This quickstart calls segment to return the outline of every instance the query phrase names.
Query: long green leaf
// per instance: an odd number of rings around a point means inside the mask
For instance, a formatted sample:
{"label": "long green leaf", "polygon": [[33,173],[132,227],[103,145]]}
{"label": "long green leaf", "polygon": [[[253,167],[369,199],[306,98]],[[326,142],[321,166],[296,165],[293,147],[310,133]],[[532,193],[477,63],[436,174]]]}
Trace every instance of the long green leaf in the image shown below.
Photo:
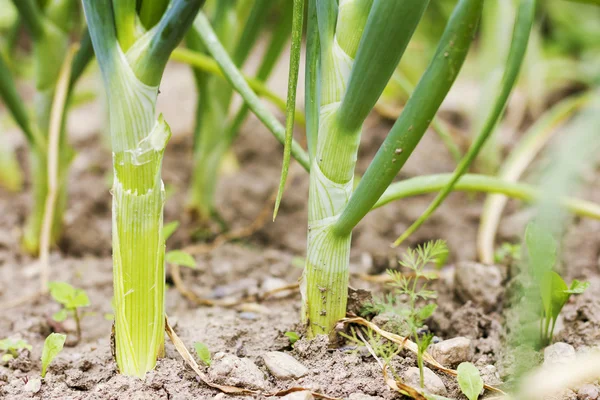
{"label": "long green leaf", "polygon": [[[219,64],[211,57],[197,51],[194,51],[183,48],[177,48],[172,52],[171,60],[185,63],[191,66],[196,70],[200,70],[220,77],[224,79],[227,79],[220,68]],[[249,87],[258,95],[270,101],[275,106],[282,111],[286,111],[286,102],[275,93],[270,90],[260,79],[241,75],[247,82]],[[304,115],[297,109],[295,118],[301,124],[305,124]]]}
{"label": "long green leaf", "polygon": [[192,24],[197,14],[205,0],[174,0],[162,17],[156,28],[149,32],[152,36],[148,45],[141,55],[132,66],[137,77],[147,85],[154,86],[159,84],[163,73],[171,53],[183,38],[188,29]]}
{"label": "long green leaf", "polygon": [[443,34],[433,59],[406,105],[401,115],[394,125],[360,182],[336,224],[335,230],[341,235],[349,234],[356,225],[370,210],[391,183],[422,137],[457,76],[465,59],[477,27],[484,0],[461,0],[456,6]]}
{"label": "long green leaf", "polygon": [[299,71],[302,39],[304,8],[304,0],[294,0],[292,34],[292,43],[290,55],[290,66],[288,82],[287,104],[286,113],[286,126],[283,162],[281,176],[277,195],[273,215],[273,220],[275,220],[280,204],[289,170],[290,163],[296,105],[296,95]]}
{"label": "long green leaf", "polygon": [[600,0],[566,0],[568,1],[578,3],[590,4],[600,6]]}
{"label": "long green leaf", "polygon": [[[141,6],[139,10],[139,18],[142,23],[146,29],[150,29],[161,20],[161,18],[169,6],[170,0],[141,0]],[[118,0],[119,3],[124,0]]]}
{"label": "long green leaf", "polygon": [[[214,58],[226,78],[230,83],[234,87],[257,116],[281,143],[285,143],[285,129],[279,122],[274,115],[267,110],[252,90],[223,47],[220,43],[207,18],[201,11],[194,22],[194,27],[198,32],[208,50]],[[293,141],[291,152],[294,157],[306,170],[310,169],[309,159],[306,153],[298,143]]]}
{"label": "long green leaf", "polygon": [[486,120],[481,131],[465,156],[461,161],[453,174],[453,178],[448,184],[436,197],[424,213],[395,241],[394,246],[397,246],[419,228],[435,211],[452,190],[454,185],[467,170],[493,131],[506,106],[510,94],[515,83],[525,56],[530,34],[535,16],[536,0],[522,0],[519,7],[505,71],[503,77],[500,91],[489,116]]}
{"label": "long green leaf", "polygon": [[12,0],[18,11],[24,24],[34,40],[39,40],[44,33],[44,25],[43,14],[34,0]]}
{"label": "long green leaf", "polygon": [[316,0],[316,5],[320,45],[322,54],[327,54],[330,50],[334,39],[338,8],[336,0]]}
{"label": "long green leaf", "polygon": [[319,119],[319,106],[320,102],[319,95],[319,82],[318,69],[320,50],[318,23],[317,17],[316,0],[308,0],[306,51],[305,74],[305,102],[306,124],[306,137],[309,156],[311,160],[316,153]]}
{"label": "long green leaf", "polygon": [[241,32],[240,39],[235,49],[232,57],[235,63],[238,67],[242,66],[250,53],[250,51],[256,42],[264,26],[264,22],[267,15],[267,12],[273,0],[255,0],[249,16],[248,17],[245,23],[243,31]]}
{"label": "long green leaf", "polygon": [[[503,163],[497,176],[507,181],[517,181],[526,169],[552,136],[556,128],[592,99],[592,93],[588,92],[583,95],[568,97],[552,107],[533,124],[523,135],[518,142],[512,149],[510,154]],[[496,195],[487,197],[484,203],[480,218],[477,240],[477,248],[480,261],[487,264],[494,263],[494,246],[496,234],[504,208],[508,200],[505,196]]]}
{"label": "long green leaf", "polygon": [[75,55],[73,61],[71,69],[70,86],[69,91],[72,91],[74,86],[83,73],[85,69],[88,65],[91,60],[94,56],[94,52],[89,31],[86,29],[80,41],[80,45],[79,49]]}
{"label": "long green leaf", "polygon": [[[265,82],[271,74],[285,47],[291,32],[293,17],[292,2],[284,0],[281,11],[282,17],[276,28],[271,35],[270,41],[255,78],[260,81]],[[227,139],[229,143],[233,142],[237,136],[240,130],[242,124],[246,119],[249,110],[248,105],[244,103],[235,115],[227,130]],[[297,113],[296,118],[300,115],[302,113]]]}
{"label": "long green leaf", "polygon": [[371,8],[366,25],[359,44],[346,91],[340,107],[338,121],[346,131],[353,132],[359,129],[379,98],[398,64],[429,2],[428,0],[415,1],[411,0],[375,0]]}
{"label": "long green leaf", "polygon": [[[457,191],[497,193],[528,202],[535,202],[543,193],[538,189],[527,184],[505,181],[495,177],[473,174],[465,174],[458,181],[453,190]],[[372,209],[378,208],[393,201],[414,196],[436,192],[445,187],[452,177],[452,173],[422,176],[408,179],[390,185]],[[600,205],[571,197],[563,197],[560,201],[561,205],[574,214],[600,220]]]}
{"label": "long green leaf", "polygon": [[[136,27],[137,21],[136,0],[112,0],[118,40],[120,45],[124,52],[125,52],[132,46],[136,39]],[[157,0],[152,3],[159,3]],[[149,1],[144,2],[149,4]]]}
{"label": "long green leaf", "polygon": [[[99,64],[109,67],[113,62],[114,53],[117,45],[117,36],[115,22],[113,17],[112,2],[109,0],[82,0],[85,15],[94,51]],[[110,77],[105,76],[105,81],[110,81]],[[105,71],[110,68],[101,68],[101,71]]]}
{"label": "long green leaf", "polygon": [[37,136],[32,125],[24,103],[19,95],[14,81],[11,75],[10,70],[4,60],[2,54],[0,54],[0,96],[16,122],[24,133],[27,140],[31,146],[44,144],[38,134]]}

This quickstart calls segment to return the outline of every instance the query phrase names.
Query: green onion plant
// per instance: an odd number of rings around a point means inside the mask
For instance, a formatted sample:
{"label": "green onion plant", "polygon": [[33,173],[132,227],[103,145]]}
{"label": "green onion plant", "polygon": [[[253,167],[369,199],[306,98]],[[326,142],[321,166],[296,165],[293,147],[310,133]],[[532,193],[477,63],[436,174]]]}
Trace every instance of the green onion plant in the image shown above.
{"label": "green onion plant", "polygon": [[[195,68],[194,75],[199,98],[197,103],[196,122],[194,133],[194,165],[188,203],[190,209],[204,224],[217,214],[215,206],[215,194],[220,170],[224,157],[228,152],[249,112],[249,108],[245,103],[233,110],[233,92],[228,82],[222,78]],[[267,18],[274,15],[277,19],[269,33],[270,37],[254,78],[259,82],[265,82],[273,70],[288,40],[291,30],[292,0],[261,0],[251,1],[209,0],[204,8],[206,14],[219,40],[232,58],[237,68],[242,68],[267,25]],[[206,53],[206,48],[196,31],[192,30],[187,37],[187,46],[195,52]]]}
{"label": "green onion plant", "polygon": [[113,156],[113,266],[116,360],[120,372],[127,375],[142,377],[155,366],[157,359],[164,351],[165,244],[163,233],[163,214],[165,191],[161,176],[162,157],[171,131],[161,115],[156,117],[156,103],[159,85],[170,54],[187,32],[204,0],[142,0],[82,0],[91,38],[101,71],[109,105],[110,128]]}
{"label": "green onion plant", "polygon": [[[306,133],[311,164],[310,173],[307,254],[301,289],[303,300],[303,316],[310,336],[330,333],[337,321],[345,316],[347,299],[348,269],[352,230],[380,199],[419,142],[458,75],[476,31],[482,12],[483,0],[460,0],[454,8],[431,61],[403,110],[354,191],[353,179],[362,126],[397,66],[429,2],[366,0],[326,1],[308,1],[306,77]],[[522,11],[517,21],[502,94],[497,100],[495,112],[489,116],[488,126],[482,133],[479,142],[484,142],[504,107],[512,86],[512,79],[522,62],[530,28],[535,1],[521,0]],[[458,171],[462,170],[479,151],[482,143],[477,143],[461,161]]]}
{"label": "green onion plant", "polygon": [[310,176],[307,256],[301,287],[303,302],[303,317],[310,336],[329,333],[346,312],[349,256],[352,230],[376,203],[415,148],[457,75],[466,55],[481,13],[482,1],[463,0],[458,3],[441,38],[437,51],[400,117],[394,125],[355,191],[352,186],[362,126],[398,64],[429,2],[365,0],[319,1],[310,0],[308,6],[306,77],[306,132],[311,165]]}
{"label": "green onion plant", "polygon": [[[32,0],[13,0],[14,5],[19,14],[19,20],[25,27],[32,41],[35,91],[34,98],[34,115],[31,116],[25,103],[18,93],[15,80],[6,59],[0,53],[0,95],[3,99],[9,112],[25,135],[29,146],[30,177],[33,194],[33,201],[23,234],[24,249],[31,253],[39,252],[41,228],[48,189],[47,174],[47,159],[50,112],[62,62],[66,57],[72,33],[77,28],[76,24],[77,0],[60,0],[49,2],[39,2]],[[66,202],[66,179],[69,165],[74,153],[67,140],[63,123],[60,139],[59,164],[59,190],[51,237],[51,242],[55,244],[61,234],[62,218]],[[80,50],[73,62],[70,85],[70,90],[80,76],[91,57],[90,44],[83,36]],[[7,50],[2,53],[12,54]]]}
{"label": "green onion plant", "polygon": [[[410,21],[413,16],[418,20],[422,8],[412,8],[413,14],[402,16],[395,3],[380,1],[342,1],[338,9],[334,1],[321,3],[310,0],[308,6],[306,76],[306,118],[308,154],[291,138],[291,125],[288,118],[287,129],[264,107],[219,40],[206,15],[199,13],[193,28],[227,80],[242,97],[248,106],[285,147],[282,183],[291,155],[310,173],[308,256],[302,284],[304,315],[311,335],[330,332],[337,320],[345,315],[348,278],[348,255],[352,230],[368,211],[398,199],[442,190],[455,180],[454,174],[424,176],[393,183],[394,178],[421,138],[455,79],[466,56],[482,10],[482,0],[462,0],[457,4],[445,30],[435,55],[408,102],[404,111],[391,130],[372,163],[354,192],[351,185],[360,128],[393,71],[417,22],[393,24],[389,21]],[[540,193],[530,186],[480,175],[463,175],[451,190],[480,191],[490,193],[499,193],[529,201],[539,199]],[[295,0],[292,38],[291,75],[297,74],[301,18],[302,0]],[[600,208],[594,204],[571,198],[562,198],[561,204],[574,213],[600,219]],[[514,47],[521,50],[528,37],[525,33],[530,21],[521,17]],[[344,30],[337,26],[345,21],[364,23],[364,30]],[[292,114],[296,88],[292,76],[288,98],[288,117]],[[332,33],[331,46],[328,53],[321,46],[321,36]],[[512,56],[507,62],[512,75],[523,58]],[[334,70],[322,71],[327,64],[321,59],[328,56]],[[338,99],[340,95],[343,100],[323,103],[323,98]],[[400,37],[406,38],[389,46],[387,42]],[[364,84],[370,89],[360,91],[361,95],[351,94],[361,89]],[[397,6],[405,11],[411,8],[399,2]],[[351,35],[342,40],[336,37],[344,33]],[[354,54],[353,61],[348,57],[342,54]],[[524,0],[523,5],[532,6],[531,2]]]}

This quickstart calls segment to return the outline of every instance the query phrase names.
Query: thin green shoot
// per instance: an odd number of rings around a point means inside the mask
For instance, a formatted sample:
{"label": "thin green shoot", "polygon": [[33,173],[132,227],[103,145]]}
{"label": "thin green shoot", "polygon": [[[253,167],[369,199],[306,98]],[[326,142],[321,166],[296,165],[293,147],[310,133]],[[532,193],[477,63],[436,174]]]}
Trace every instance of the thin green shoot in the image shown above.
{"label": "thin green shoot", "polygon": [[45,340],[42,353],[41,360],[42,369],[41,370],[41,377],[45,378],[48,368],[51,363],[55,358],[62,350],[64,346],[67,336],[64,334],[55,333],[51,333]]}
{"label": "thin green shoot", "polygon": [[[474,174],[467,174],[462,176],[452,190],[457,191],[493,193],[501,194],[527,202],[539,201],[543,195],[542,191],[530,185],[504,181],[498,178]],[[407,179],[391,185],[374,205],[373,209],[380,207],[393,201],[413,196],[435,192],[445,187],[452,178],[452,174],[435,174]],[[572,197],[563,196],[558,199],[560,206],[574,214],[600,220],[600,206],[596,203]]]}
{"label": "thin green shoot", "polygon": [[516,81],[523,62],[535,16],[536,0],[521,0],[517,14],[513,35],[508,57],[499,92],[494,101],[494,105],[484,123],[482,129],[467,153],[454,172],[451,180],[445,188],[438,194],[434,200],[417,220],[393,243],[397,246],[418,229],[433,213],[451,192],[454,186],[461,176],[465,174],[496,126],[498,120],[504,112],[509,96]]}
{"label": "thin green shoot", "polygon": [[304,0],[294,0],[292,32],[292,43],[290,55],[290,66],[288,82],[288,90],[286,112],[286,129],[284,147],[283,163],[280,181],[273,214],[273,220],[276,219],[277,214],[284,191],[290,163],[296,105],[296,94],[299,72],[302,39],[304,8]]}
{"label": "thin green shoot", "polygon": [[[257,116],[282,144],[285,142],[285,129],[279,122],[266,108],[259,100],[233,62],[224,48],[220,43],[206,16],[200,12],[194,23],[194,27],[200,36],[204,44],[215,60],[218,64],[226,78],[235,89],[244,99],[246,103]],[[291,152],[292,155],[307,171],[310,167],[308,156],[299,144],[293,140]]]}
{"label": "thin green shoot", "polygon": [[79,309],[87,307],[90,305],[89,297],[83,289],[78,289],[65,282],[49,282],[48,288],[53,299],[58,303],[62,305],[62,307],[58,312],[53,315],[53,319],[58,322],[65,321],[69,315],[73,317],[76,327],[76,342],[80,341],[82,337],[81,324],[82,315]]}
{"label": "thin green shoot", "polygon": [[[225,79],[225,76],[221,70],[218,63],[211,57],[193,50],[182,48],[176,48],[171,55],[171,60],[178,62],[187,64],[197,69],[220,77]],[[267,87],[264,82],[249,76],[243,76],[248,85],[258,96],[263,97],[269,101],[281,111],[286,111],[286,101],[281,98]],[[305,119],[304,114],[299,110],[296,109],[294,119],[300,125],[305,125]]]}
{"label": "thin green shoot", "polygon": [[[556,128],[592,99],[592,92],[576,96],[570,96],[553,106],[532,125],[513,148],[499,170],[497,177],[506,181],[516,182],[554,134]],[[493,262],[494,246],[496,235],[507,199],[505,196],[495,195],[486,197],[481,215],[477,239],[477,247],[479,258],[483,263],[489,264]]]}

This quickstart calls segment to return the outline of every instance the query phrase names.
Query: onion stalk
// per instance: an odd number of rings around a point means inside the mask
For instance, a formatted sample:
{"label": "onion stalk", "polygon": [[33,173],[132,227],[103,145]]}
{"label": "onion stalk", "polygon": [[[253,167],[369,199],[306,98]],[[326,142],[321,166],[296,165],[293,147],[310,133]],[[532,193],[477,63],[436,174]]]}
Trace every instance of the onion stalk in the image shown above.
{"label": "onion stalk", "polygon": [[[229,118],[233,93],[228,83],[223,80],[196,69],[194,74],[199,96],[196,115],[194,155],[194,166],[188,204],[190,208],[204,223],[216,214],[215,201],[216,187],[223,158],[228,151],[249,111],[248,105],[243,105]],[[229,0],[208,1],[205,12],[220,42],[231,57],[236,67],[241,68],[246,61],[261,32],[265,21],[274,4],[282,6],[280,19],[275,27],[255,77],[255,82],[262,83],[269,77],[284,48],[290,33],[291,18],[291,10],[288,5],[291,1],[275,2],[267,0],[257,0],[253,2],[236,2]],[[206,48],[199,36],[193,30],[187,37],[187,46],[196,52],[204,52]]]}
{"label": "onion stalk", "polygon": [[[47,144],[49,129],[50,112],[61,65],[66,56],[73,24],[76,0],[59,0],[49,3],[42,8],[33,0],[12,0],[19,13],[20,19],[30,35],[33,45],[34,80],[36,91],[34,97],[34,118],[31,118],[22,99],[18,95],[15,83],[6,62],[0,56],[0,93],[13,117],[25,135],[30,149],[30,167],[33,192],[32,206],[25,225],[23,235],[23,245],[25,250],[33,254],[39,251],[41,231],[45,203],[48,194],[47,169]],[[63,122],[60,137],[59,164],[59,190],[51,233],[51,244],[56,243],[62,230],[62,218],[66,202],[66,178],[69,164],[73,157],[73,151],[67,143]],[[73,86],[92,56],[83,42],[82,46],[74,61],[71,76],[70,94]]]}
{"label": "onion stalk", "polygon": [[119,371],[126,375],[142,377],[155,366],[157,359],[164,351],[164,318],[165,271],[164,266],[165,242],[162,234],[165,191],[161,176],[162,157],[171,131],[161,115],[156,118],[156,104],[159,83],[170,55],[192,23],[203,1],[199,0],[176,0],[165,10],[160,1],[144,0],[138,16],[135,0],[83,0],[84,8],[94,49],[101,69],[109,106],[110,127],[113,156],[113,269],[116,358]]}

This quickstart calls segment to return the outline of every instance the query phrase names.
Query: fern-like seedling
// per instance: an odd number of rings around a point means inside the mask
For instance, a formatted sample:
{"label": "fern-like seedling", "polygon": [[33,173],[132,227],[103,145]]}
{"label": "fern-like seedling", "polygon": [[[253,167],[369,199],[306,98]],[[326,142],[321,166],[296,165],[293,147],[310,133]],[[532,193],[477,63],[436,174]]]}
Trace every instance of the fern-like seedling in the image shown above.
{"label": "fern-like seedling", "polygon": [[433,300],[438,297],[436,292],[428,288],[428,283],[438,275],[433,271],[425,269],[428,265],[433,264],[439,268],[445,263],[448,255],[448,248],[444,241],[439,240],[427,243],[415,249],[408,249],[400,261],[400,265],[411,271],[407,274],[392,270],[387,270],[391,281],[389,285],[392,291],[382,299],[375,301],[366,307],[366,312],[387,312],[396,316],[418,346],[417,361],[420,373],[420,386],[424,387],[423,362],[423,355],[433,339],[433,334],[419,334],[419,330],[423,327],[426,320],[433,314],[437,307]]}

